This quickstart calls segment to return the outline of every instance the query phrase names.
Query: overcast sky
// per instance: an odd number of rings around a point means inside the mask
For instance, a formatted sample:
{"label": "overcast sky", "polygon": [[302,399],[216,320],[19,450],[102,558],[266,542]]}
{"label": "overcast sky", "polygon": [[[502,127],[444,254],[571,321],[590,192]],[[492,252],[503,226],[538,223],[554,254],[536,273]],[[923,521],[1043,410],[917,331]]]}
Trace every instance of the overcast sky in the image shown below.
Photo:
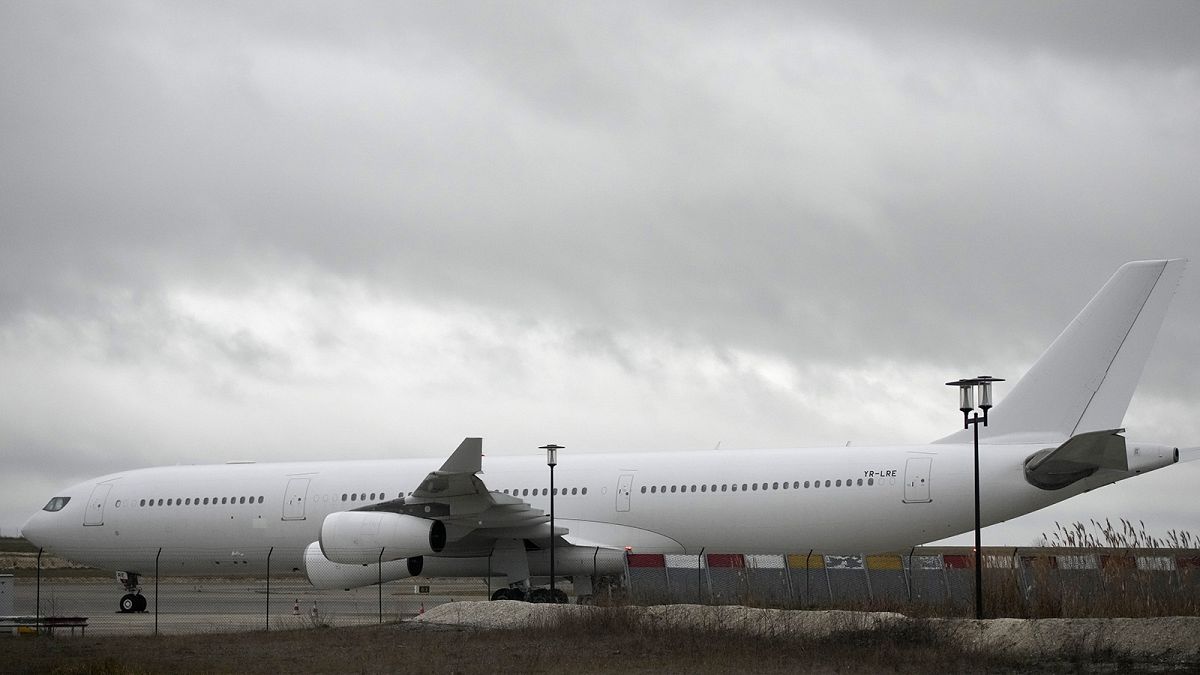
{"label": "overcast sky", "polygon": [[[107,472],[165,463],[444,456],[466,435],[482,435],[489,454],[530,453],[549,441],[577,451],[925,443],[961,423],[949,379],[985,372],[1017,379],[1122,261],[1200,255],[1200,4],[1194,2],[810,3],[576,3],[22,2],[0,1],[0,533],[10,535],[59,488]],[[1185,276],[1125,422],[1131,437],[1183,446],[1200,445],[1200,261]],[[1059,521],[1131,517],[1156,530],[1200,528],[1196,463],[1123,483],[993,530],[986,543],[1028,544]]]}

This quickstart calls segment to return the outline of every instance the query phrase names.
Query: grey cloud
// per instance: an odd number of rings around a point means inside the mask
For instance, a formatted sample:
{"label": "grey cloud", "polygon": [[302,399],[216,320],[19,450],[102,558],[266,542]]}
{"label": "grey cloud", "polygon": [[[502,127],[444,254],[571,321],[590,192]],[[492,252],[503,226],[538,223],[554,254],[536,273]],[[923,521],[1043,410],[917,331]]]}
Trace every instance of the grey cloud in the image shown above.
{"label": "grey cloud", "polygon": [[[731,7],[723,3],[563,5],[363,3],[333,11],[279,4],[7,4],[0,8],[0,229],[0,329],[19,334],[41,319],[90,328],[101,359],[117,363],[160,362],[233,396],[224,373],[287,382],[297,367],[286,352],[250,333],[197,325],[169,310],[168,294],[182,285],[234,297],[277,279],[322,296],[322,283],[361,282],[384,300],[475,311],[518,336],[541,325],[568,326],[569,348],[632,371],[655,368],[634,351],[643,335],[721,355],[740,348],[802,363],[856,364],[873,356],[925,366],[1017,370],[1031,362],[1116,267],[1132,257],[1194,256],[1200,246],[1193,164],[1200,147],[1199,13],[1193,3],[909,3],[902,5],[839,2]],[[1195,261],[1146,374],[1145,393],[1194,400],[1200,326]],[[481,368],[500,387],[538,368],[504,344],[462,335],[455,345],[488,356]],[[331,350],[354,349],[335,319],[308,317],[304,338]],[[748,382],[754,405],[773,411],[770,389]],[[182,335],[204,358],[191,362],[170,351]]]}

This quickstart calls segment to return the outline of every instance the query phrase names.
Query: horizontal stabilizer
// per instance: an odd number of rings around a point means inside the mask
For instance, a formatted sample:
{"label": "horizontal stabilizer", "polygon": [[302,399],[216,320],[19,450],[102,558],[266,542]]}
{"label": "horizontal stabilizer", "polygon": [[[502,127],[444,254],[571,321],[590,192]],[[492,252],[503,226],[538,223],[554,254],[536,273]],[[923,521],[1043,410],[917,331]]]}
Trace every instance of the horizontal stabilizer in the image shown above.
{"label": "horizontal stabilizer", "polygon": [[1049,490],[1059,489],[1091,475],[1100,469],[1129,470],[1125,438],[1119,435],[1124,429],[1113,429],[1077,434],[1055,449],[1047,448],[1031,455],[1025,462],[1026,480],[1034,486]]}

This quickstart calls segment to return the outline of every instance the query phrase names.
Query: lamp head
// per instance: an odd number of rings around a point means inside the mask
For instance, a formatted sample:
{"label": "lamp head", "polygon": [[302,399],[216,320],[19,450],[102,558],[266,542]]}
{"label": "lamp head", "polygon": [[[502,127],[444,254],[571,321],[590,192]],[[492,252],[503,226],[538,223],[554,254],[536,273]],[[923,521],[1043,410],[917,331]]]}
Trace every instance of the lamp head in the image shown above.
{"label": "lamp head", "polygon": [[547,466],[554,467],[557,463],[557,451],[564,447],[554,444],[549,444],[539,448],[546,450]]}

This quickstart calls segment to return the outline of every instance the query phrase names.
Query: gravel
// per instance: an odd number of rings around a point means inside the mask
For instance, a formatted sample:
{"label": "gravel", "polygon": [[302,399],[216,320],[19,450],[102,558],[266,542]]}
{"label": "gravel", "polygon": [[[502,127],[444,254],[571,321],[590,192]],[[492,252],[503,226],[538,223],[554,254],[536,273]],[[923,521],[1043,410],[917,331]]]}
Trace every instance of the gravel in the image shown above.
{"label": "gravel", "polygon": [[1200,617],[1073,619],[915,619],[896,613],[873,612],[757,609],[739,606],[664,605],[658,606],[609,608],[572,605],[535,604],[511,601],[447,603],[436,607],[410,621],[429,624],[490,629],[518,629],[547,626],[569,616],[585,616],[601,612],[621,612],[622,619],[661,629],[689,629],[725,631],[757,637],[822,639],[850,633],[903,632],[916,628],[931,632],[932,639],[982,653],[1026,659],[1067,662],[1096,659],[1104,661],[1173,664],[1200,664]]}

